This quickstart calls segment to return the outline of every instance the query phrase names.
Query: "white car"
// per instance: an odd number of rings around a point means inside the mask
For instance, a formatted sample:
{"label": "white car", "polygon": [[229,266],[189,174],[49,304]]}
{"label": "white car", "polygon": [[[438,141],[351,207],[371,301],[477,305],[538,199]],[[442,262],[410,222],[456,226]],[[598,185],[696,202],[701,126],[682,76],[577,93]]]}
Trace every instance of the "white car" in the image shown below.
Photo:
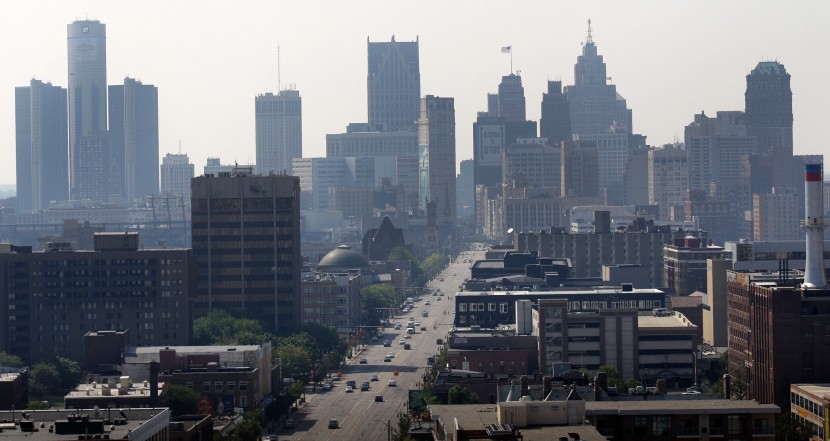
{"label": "white car", "polygon": [[394,358],[394,352],[391,352],[391,351],[386,354],[387,357]]}
{"label": "white car", "polygon": [[390,387],[397,387],[396,380],[392,379],[390,379],[387,384],[389,388]]}
{"label": "white car", "polygon": [[403,339],[399,341],[399,345],[404,345],[406,343],[405,340],[403,340]]}
{"label": "white car", "polygon": [[424,305],[427,306],[431,305],[430,301],[425,301]]}
{"label": "white car", "polygon": [[377,374],[372,374],[370,377],[370,381],[379,381],[379,378]]}
{"label": "white car", "polygon": [[409,334],[405,334],[404,338],[407,339],[411,339],[411,335]]}

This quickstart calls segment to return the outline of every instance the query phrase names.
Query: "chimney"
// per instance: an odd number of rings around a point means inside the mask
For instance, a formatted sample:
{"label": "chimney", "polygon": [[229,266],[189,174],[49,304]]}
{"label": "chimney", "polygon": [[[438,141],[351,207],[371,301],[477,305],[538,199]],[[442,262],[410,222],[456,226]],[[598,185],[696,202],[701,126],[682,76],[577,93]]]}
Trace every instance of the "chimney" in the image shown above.
{"label": "chimney", "polygon": [[158,403],[158,385],[159,377],[160,363],[154,361],[149,363],[150,373],[150,398],[151,406],[156,406]]}
{"label": "chimney", "polygon": [[723,383],[724,399],[731,399],[731,394],[730,375],[728,374],[724,374],[723,377]]}
{"label": "chimney", "polygon": [[548,396],[549,395],[551,391],[551,387],[552,377],[548,376],[544,376],[542,380],[543,386],[543,398]]}
{"label": "chimney", "polygon": [[529,395],[528,378],[526,375],[522,375],[520,381],[521,379],[521,385],[520,396],[524,396]]}
{"label": "chimney", "polygon": [[816,288],[823,289],[827,286],[824,270],[824,242],[823,195],[823,175],[822,164],[805,164],[805,218],[801,223],[806,232],[806,261],[803,288]]}
{"label": "chimney", "polygon": [[160,370],[165,371],[174,371],[175,367],[176,350],[166,347],[159,351]]}
{"label": "chimney", "polygon": [[667,379],[665,378],[658,378],[656,384],[656,389],[658,394],[662,395],[666,395],[668,391],[667,384]]}

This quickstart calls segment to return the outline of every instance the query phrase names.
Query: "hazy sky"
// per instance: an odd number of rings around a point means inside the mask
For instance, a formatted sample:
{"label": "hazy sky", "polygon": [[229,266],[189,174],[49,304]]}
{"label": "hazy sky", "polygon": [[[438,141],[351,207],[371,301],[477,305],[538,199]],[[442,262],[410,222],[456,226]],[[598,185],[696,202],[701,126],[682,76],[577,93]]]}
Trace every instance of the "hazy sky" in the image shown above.
{"label": "hazy sky", "polygon": [[254,96],[277,91],[277,45],[280,49],[282,86],[295,85],[303,99],[304,157],[325,156],[325,133],[342,133],[349,122],[366,122],[366,40],[387,41],[393,34],[400,42],[420,38],[421,93],[455,98],[458,161],[472,157],[472,124],[478,111],[486,109],[486,93],[496,91],[502,75],[509,74],[509,55],[500,53],[500,46],[513,46],[514,68],[522,71],[529,120],[539,119],[541,97],[549,78],[573,84],[573,67],[586,35],[587,19],[592,20],[598,52],[605,57],[608,72],[633,111],[634,131],[648,136],[649,145],[659,145],[683,137],[683,129],[701,109],[713,116],[716,110],[744,110],[745,75],[761,60],[779,60],[792,76],[795,152],[802,155],[829,152],[826,132],[830,94],[830,59],[828,55],[830,2],[826,1],[503,1],[476,0],[362,1],[210,1],[206,0],[78,1],[1,0],[0,5],[2,50],[0,77],[0,183],[15,183],[14,89],[35,78],[65,87],[67,83],[66,25],[77,19],[97,19],[107,25],[108,83],[119,84],[126,75],[159,87],[160,156],[178,150],[179,141],[200,174],[207,156],[220,156],[223,163],[255,161]]}

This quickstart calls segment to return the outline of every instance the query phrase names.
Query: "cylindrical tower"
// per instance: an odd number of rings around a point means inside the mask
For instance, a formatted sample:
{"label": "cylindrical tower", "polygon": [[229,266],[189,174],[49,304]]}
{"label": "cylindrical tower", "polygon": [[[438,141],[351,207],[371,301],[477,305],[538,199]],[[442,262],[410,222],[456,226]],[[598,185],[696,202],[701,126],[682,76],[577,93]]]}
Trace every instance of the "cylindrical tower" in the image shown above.
{"label": "cylindrical tower", "polygon": [[822,189],[823,172],[821,164],[805,164],[805,218],[801,223],[806,232],[806,261],[803,288],[825,288],[827,284],[824,269],[824,227]]}

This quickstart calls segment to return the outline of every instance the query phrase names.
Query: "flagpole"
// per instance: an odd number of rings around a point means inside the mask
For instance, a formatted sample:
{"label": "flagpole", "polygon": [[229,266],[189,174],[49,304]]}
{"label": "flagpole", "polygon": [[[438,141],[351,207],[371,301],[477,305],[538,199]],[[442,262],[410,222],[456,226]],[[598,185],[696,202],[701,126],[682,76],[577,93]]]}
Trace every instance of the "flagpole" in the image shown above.
{"label": "flagpole", "polygon": [[513,60],[512,49],[512,45],[510,48],[510,70],[511,76],[513,73]]}

